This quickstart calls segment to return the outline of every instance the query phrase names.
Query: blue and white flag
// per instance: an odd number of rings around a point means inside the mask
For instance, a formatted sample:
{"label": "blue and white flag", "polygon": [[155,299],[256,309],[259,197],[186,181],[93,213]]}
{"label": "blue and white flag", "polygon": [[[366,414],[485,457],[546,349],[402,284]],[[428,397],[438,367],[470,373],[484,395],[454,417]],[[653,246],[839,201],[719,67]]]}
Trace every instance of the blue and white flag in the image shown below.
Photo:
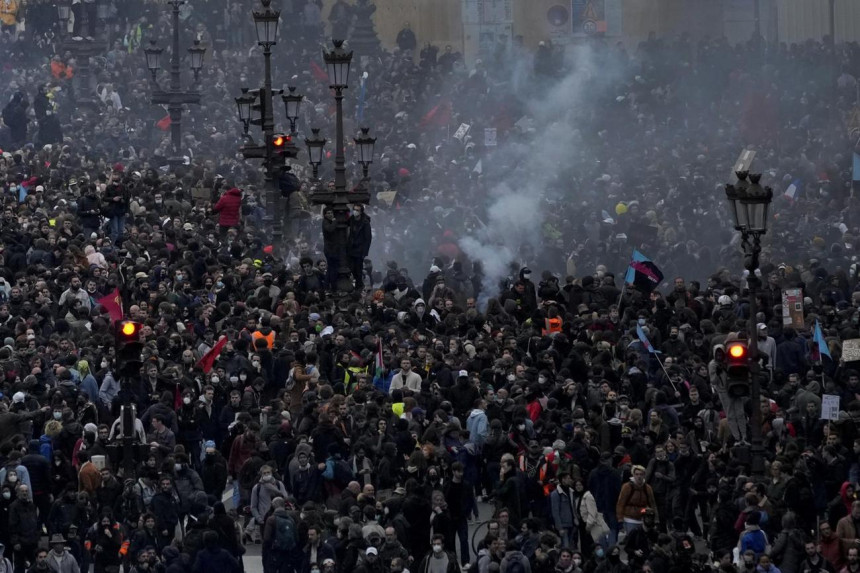
{"label": "blue and white flag", "polygon": [[814,327],[813,342],[817,343],[818,350],[820,357],[826,356],[832,360],[830,352],[821,330],[819,322],[816,320]]}
{"label": "blue and white flag", "polygon": [[800,179],[795,179],[786,189],[784,192],[784,196],[793,201],[796,200],[800,190],[801,184]]}
{"label": "blue and white flag", "polygon": [[649,353],[655,354],[658,352],[653,346],[650,342],[641,326],[637,324],[636,329],[637,335],[639,339],[645,348]]}

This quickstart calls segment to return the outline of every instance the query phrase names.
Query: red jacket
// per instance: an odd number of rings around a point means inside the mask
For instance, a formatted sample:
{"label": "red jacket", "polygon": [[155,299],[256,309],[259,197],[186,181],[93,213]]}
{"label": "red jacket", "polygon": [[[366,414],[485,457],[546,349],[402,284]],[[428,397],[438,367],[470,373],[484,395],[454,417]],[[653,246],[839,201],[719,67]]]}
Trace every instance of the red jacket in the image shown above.
{"label": "red jacket", "polygon": [[237,226],[239,222],[241,203],[241,190],[234,187],[227,191],[219,200],[213,208],[214,211],[220,213],[219,222],[219,226]]}

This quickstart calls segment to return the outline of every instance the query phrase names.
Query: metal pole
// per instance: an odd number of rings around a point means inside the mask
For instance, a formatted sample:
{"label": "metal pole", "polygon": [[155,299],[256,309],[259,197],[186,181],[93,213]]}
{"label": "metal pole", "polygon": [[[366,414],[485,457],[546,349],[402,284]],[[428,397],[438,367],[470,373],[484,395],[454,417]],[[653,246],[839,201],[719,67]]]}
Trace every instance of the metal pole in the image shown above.
{"label": "metal pole", "polygon": [[761,36],[760,13],[760,0],[754,0],[754,33],[756,37],[757,42]]}
{"label": "metal pole", "polygon": [[836,43],[835,34],[835,8],[836,0],[830,0],[829,5],[829,28],[830,32],[831,40],[835,48]]}
{"label": "metal pole", "polygon": [[273,145],[272,140],[274,133],[273,98],[272,93],[271,45],[264,44],[264,87],[261,94],[263,109],[262,128],[265,140],[265,158],[267,186],[267,210],[271,219],[273,244],[280,248],[283,235],[280,195],[275,188],[277,175],[273,161]]}
{"label": "metal pole", "polygon": [[333,205],[333,209],[337,223],[339,251],[337,290],[343,293],[350,293],[353,288],[351,277],[351,271],[347,259],[347,252],[346,245],[348,237],[349,215],[349,210],[345,200],[347,192],[344,141],[343,110],[343,88],[336,88],[335,92],[336,108],[336,145],[335,168],[335,195],[337,199]]}
{"label": "metal pole", "polygon": [[[179,53],[179,27],[180,1],[175,0],[171,3],[173,4],[172,17],[173,29],[170,80],[170,91],[175,94],[180,92],[181,88]],[[178,158],[181,151],[181,129],[182,105],[174,100],[177,98],[171,98],[172,100],[168,107],[168,110],[171,122],[171,137],[174,157]]]}
{"label": "metal pole", "polygon": [[750,397],[752,404],[752,409],[750,418],[751,458],[751,474],[757,478],[763,478],[765,473],[764,460],[764,448],[762,434],[761,399],[757,337],[757,298],[760,282],[754,271],[759,265],[759,257],[761,250],[760,237],[756,232],[752,237],[752,244],[749,243],[749,238],[745,238],[744,245],[751,251],[747,261],[749,295],[748,344],[750,367]]}

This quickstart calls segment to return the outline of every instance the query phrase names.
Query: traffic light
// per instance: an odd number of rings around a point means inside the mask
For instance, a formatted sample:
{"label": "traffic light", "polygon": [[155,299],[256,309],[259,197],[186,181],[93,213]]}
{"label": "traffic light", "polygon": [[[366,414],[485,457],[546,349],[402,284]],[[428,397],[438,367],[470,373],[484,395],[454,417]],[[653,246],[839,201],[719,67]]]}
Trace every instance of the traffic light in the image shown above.
{"label": "traffic light", "polygon": [[142,356],[143,344],[140,340],[140,335],[142,327],[141,323],[128,320],[117,322],[115,335],[116,343],[116,353],[117,369],[120,376],[133,376],[138,374],[142,363]]}
{"label": "traffic light", "polygon": [[728,343],[726,348],[727,356],[727,385],[728,393],[735,397],[742,397],[749,396],[750,392],[750,378],[749,349],[746,341],[739,340]]}

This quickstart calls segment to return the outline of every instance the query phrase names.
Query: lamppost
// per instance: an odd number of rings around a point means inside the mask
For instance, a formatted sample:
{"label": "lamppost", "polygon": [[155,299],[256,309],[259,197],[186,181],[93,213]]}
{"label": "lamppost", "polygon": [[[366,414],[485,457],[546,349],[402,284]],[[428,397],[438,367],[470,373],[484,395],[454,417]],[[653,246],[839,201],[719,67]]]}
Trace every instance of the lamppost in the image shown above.
{"label": "lamppost", "polygon": [[[280,176],[284,173],[287,158],[295,158],[299,152],[292,140],[296,131],[295,127],[303,97],[295,93],[295,88],[288,88],[288,93],[282,96],[290,126],[290,136],[275,132],[273,101],[274,95],[283,94],[283,90],[273,90],[272,85],[271,56],[273,47],[277,42],[280,11],[271,9],[271,0],[261,0],[263,11],[252,11],[258,43],[263,48],[264,64],[264,82],[261,88],[253,90],[242,88],[242,95],[235,99],[246,140],[240,149],[245,159],[262,159],[267,183],[265,220],[272,228],[273,244],[280,247],[282,242],[287,211],[281,200],[281,194],[277,188]],[[255,144],[248,132],[250,124],[259,125],[264,137],[263,144]],[[259,118],[252,117],[255,111],[259,111]]]}
{"label": "lamppost", "polygon": [[160,57],[163,50],[157,46],[155,40],[151,40],[149,48],[144,49],[147,67],[151,73],[151,80],[153,91],[150,100],[153,105],[167,105],[170,122],[173,157],[169,158],[169,163],[174,166],[183,163],[181,155],[182,135],[181,131],[183,104],[199,104],[201,99],[201,93],[199,89],[199,74],[203,66],[203,61],[206,50],[197,39],[188,50],[190,57],[190,67],[194,74],[194,87],[188,90],[182,90],[179,47],[179,23],[180,7],[186,0],[166,0],[172,7],[172,47],[169,86],[165,91],[157,81],[157,74],[160,69]]}
{"label": "lamppost", "polygon": [[[369,128],[362,128],[362,135],[354,140],[359,152],[359,161],[362,165],[364,177],[355,190],[347,191],[347,184],[344,145],[343,106],[343,91],[348,88],[349,73],[353,52],[344,50],[342,40],[333,40],[334,48],[322,53],[328,71],[330,87],[335,92],[336,110],[335,171],[334,190],[319,190],[313,194],[311,200],[314,204],[331,206],[337,225],[336,244],[339,254],[338,276],[336,290],[348,295],[353,289],[346,253],[349,223],[349,204],[369,204],[370,194],[366,187],[368,168],[372,161],[375,138],[368,137]],[[306,140],[311,164],[316,178],[318,167],[322,160],[322,149],[326,141],[319,138],[319,129],[312,129],[315,138]]]}
{"label": "lamppost", "polygon": [[83,109],[93,108],[97,100],[92,96],[94,90],[90,70],[90,58],[106,51],[107,45],[103,39],[97,39],[97,25],[101,24],[101,28],[106,28],[104,19],[100,17],[107,14],[107,6],[103,0],[96,2],[89,0],[79,4],[80,8],[74,15],[76,19],[80,17],[80,22],[75,22],[76,32],[68,33],[68,26],[73,14],[70,0],[60,0],[56,5],[62,40],[60,44],[62,50],[71,54],[76,61],[75,72],[76,83],[75,96],[75,103]]}
{"label": "lamppost", "polygon": [[760,368],[758,358],[757,335],[757,297],[761,282],[755,273],[759,266],[759,259],[761,251],[761,237],[767,233],[768,211],[773,198],[773,190],[769,187],[762,187],[760,183],[761,175],[742,171],[737,173],[738,183],[726,186],[726,193],[736,230],[741,232],[745,267],[748,272],[749,306],[748,329],[748,348],[750,380],[750,399],[752,403],[752,411],[750,420],[751,430],[751,471],[754,477],[764,477],[764,447],[762,435],[760,384]]}

